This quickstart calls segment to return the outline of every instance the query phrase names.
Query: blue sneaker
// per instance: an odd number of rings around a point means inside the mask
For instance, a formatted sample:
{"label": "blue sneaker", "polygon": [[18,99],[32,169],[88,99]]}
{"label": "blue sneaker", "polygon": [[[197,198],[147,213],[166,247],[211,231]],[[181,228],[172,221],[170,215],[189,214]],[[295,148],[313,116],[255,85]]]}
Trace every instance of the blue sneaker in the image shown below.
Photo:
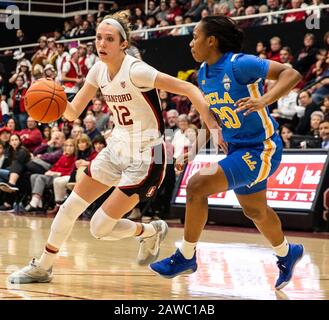
{"label": "blue sneaker", "polygon": [[289,248],[288,255],[284,257],[278,257],[277,265],[280,271],[279,276],[274,287],[278,290],[279,290],[285,287],[290,281],[292,277],[294,269],[298,261],[302,258],[304,250],[303,246],[300,244],[289,244]]}
{"label": "blue sneaker", "polygon": [[181,252],[177,249],[175,253],[170,257],[164,259],[160,261],[153,263],[149,265],[150,270],[165,278],[172,278],[179,275],[184,274],[189,274],[194,272],[197,270],[196,255],[195,253],[192,259],[185,259]]}

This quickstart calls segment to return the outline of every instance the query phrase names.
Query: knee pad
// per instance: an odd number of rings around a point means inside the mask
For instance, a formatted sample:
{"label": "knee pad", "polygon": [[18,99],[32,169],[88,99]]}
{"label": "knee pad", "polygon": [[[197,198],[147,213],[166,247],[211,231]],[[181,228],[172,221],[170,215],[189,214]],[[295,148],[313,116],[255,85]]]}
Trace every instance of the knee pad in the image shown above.
{"label": "knee pad", "polygon": [[107,236],[102,238],[102,240],[106,240],[115,241],[125,238],[131,237],[135,235],[137,228],[137,224],[134,222],[128,219],[120,219],[114,227],[111,233]]}
{"label": "knee pad", "polygon": [[117,223],[119,220],[111,218],[111,217],[106,214],[104,210],[100,207],[95,213],[92,218],[90,222],[90,234],[97,239],[102,239],[106,236],[110,235],[114,227]]}
{"label": "knee pad", "polygon": [[55,218],[52,223],[50,237],[49,235],[48,243],[53,246],[59,249],[63,243],[69,235],[73,227],[76,220],[89,205],[89,203],[83,199],[78,195],[74,192],[72,192],[65,202],[61,206]]}

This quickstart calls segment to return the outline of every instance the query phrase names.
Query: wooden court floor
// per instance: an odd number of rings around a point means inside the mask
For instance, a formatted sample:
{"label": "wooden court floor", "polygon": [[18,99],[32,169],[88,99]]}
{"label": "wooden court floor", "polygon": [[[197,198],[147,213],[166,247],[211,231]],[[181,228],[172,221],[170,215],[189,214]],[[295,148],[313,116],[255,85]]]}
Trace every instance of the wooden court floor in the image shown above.
{"label": "wooden court floor", "polygon": [[[135,239],[126,239],[118,242],[100,241],[93,239],[89,232],[89,221],[78,221],[71,236],[62,249],[59,257],[54,266],[54,280],[48,284],[12,285],[5,281],[10,272],[25,265],[34,257],[39,257],[48,235],[51,219],[42,217],[17,216],[9,213],[0,213],[0,299],[109,299],[113,300],[146,299],[158,300],[165,299],[257,299],[273,300],[278,299],[308,299],[329,300],[329,239],[309,237],[287,237],[290,241],[303,243],[307,252],[296,268],[294,280],[282,291],[274,291],[273,286],[277,274],[276,259],[263,238],[258,234],[238,232],[206,230],[203,234],[198,253],[199,268],[197,272],[191,275],[178,277],[170,280],[160,278],[149,271],[147,267],[138,267],[134,261],[139,246]],[[182,237],[183,228],[171,228],[162,246],[160,259],[172,253]]]}

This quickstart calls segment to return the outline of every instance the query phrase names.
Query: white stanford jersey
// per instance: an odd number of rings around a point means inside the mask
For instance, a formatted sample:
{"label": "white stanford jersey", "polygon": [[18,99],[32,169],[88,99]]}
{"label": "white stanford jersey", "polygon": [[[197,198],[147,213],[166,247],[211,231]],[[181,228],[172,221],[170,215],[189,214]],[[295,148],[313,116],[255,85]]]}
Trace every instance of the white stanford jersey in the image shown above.
{"label": "white stanford jersey", "polygon": [[[160,103],[157,91],[154,87],[154,81],[158,71],[144,62],[130,56],[126,55],[119,71],[112,81],[109,77],[107,65],[99,60],[90,70],[87,76],[86,81],[95,86],[100,88],[105,100],[113,114],[113,119],[115,126],[112,135],[120,140],[133,142],[133,144],[139,143],[143,146],[161,144],[164,132],[164,123],[160,106]],[[138,82],[136,82],[134,75],[134,70],[138,68],[137,76]],[[145,72],[141,72],[140,67],[144,68]],[[136,83],[141,87],[137,88]]]}

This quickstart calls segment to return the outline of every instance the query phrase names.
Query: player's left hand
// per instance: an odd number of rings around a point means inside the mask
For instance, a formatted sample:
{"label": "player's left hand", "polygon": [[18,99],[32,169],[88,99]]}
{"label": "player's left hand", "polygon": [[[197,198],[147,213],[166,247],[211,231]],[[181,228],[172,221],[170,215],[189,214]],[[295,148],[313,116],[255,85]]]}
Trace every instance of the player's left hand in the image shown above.
{"label": "player's left hand", "polygon": [[237,109],[235,109],[235,113],[236,112],[246,111],[242,114],[245,116],[246,116],[252,112],[262,109],[266,107],[266,103],[260,98],[245,97],[238,100],[235,104],[237,107]]}

